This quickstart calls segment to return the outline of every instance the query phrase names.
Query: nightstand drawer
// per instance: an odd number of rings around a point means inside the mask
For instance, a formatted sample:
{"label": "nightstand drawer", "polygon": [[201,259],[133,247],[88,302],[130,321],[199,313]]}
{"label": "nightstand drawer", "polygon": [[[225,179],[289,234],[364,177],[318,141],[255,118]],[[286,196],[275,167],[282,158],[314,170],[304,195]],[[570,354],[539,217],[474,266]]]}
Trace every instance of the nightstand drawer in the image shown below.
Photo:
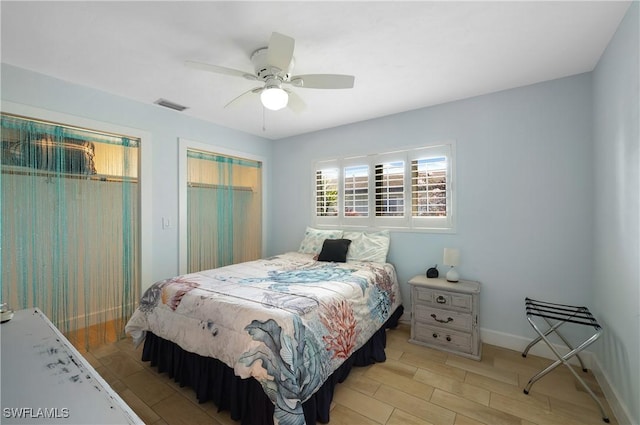
{"label": "nightstand drawer", "polygon": [[415,290],[416,300],[419,301],[431,303],[433,302],[433,291],[425,288],[415,287],[414,292]]}
{"label": "nightstand drawer", "polygon": [[471,334],[459,332],[452,330],[448,330],[419,323],[415,323],[415,340],[422,341],[431,344],[447,348],[453,351],[458,351],[466,353],[472,353],[472,339]]}
{"label": "nightstand drawer", "polygon": [[425,324],[439,326],[439,327],[456,329],[464,331],[471,332],[472,328],[472,315],[469,313],[463,313],[451,310],[444,310],[422,305],[416,305],[415,308],[416,320]]}
{"label": "nightstand drawer", "polygon": [[448,307],[471,312],[472,308],[472,295],[466,294],[461,294],[450,292],[446,292],[420,287],[416,287],[415,292],[417,300],[435,304],[441,307]]}

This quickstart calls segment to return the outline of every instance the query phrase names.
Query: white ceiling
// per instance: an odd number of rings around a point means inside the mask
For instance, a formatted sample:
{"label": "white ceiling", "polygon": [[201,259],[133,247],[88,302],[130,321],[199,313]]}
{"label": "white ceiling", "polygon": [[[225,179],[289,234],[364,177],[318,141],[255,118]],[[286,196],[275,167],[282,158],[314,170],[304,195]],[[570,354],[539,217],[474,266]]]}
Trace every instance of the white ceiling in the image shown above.
{"label": "white ceiling", "polygon": [[[276,139],[590,71],[594,68],[630,3],[609,1],[457,2],[450,1],[374,2],[162,2],[146,1],[114,2],[0,2],[2,62],[150,104],[160,97],[190,107],[181,113],[268,138]],[[254,50],[266,45],[273,30],[296,39],[294,74],[322,73],[355,74],[355,88],[346,90],[291,89],[300,95],[307,106],[301,114],[288,110],[263,112],[258,96],[223,108],[232,98],[260,84],[240,78],[209,73],[185,67],[184,60],[193,60],[253,72],[249,57]]]}

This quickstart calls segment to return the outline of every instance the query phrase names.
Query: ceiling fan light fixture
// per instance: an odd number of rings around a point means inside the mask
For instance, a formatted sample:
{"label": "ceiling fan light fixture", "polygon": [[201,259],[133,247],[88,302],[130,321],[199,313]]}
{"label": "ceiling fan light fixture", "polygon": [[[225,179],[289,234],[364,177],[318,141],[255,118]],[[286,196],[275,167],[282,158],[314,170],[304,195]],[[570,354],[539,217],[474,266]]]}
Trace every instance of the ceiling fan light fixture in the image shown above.
{"label": "ceiling fan light fixture", "polygon": [[283,89],[277,86],[273,86],[271,87],[267,87],[262,91],[260,96],[263,106],[268,109],[275,111],[279,110],[287,106],[288,102],[288,93]]}
{"label": "ceiling fan light fixture", "polygon": [[235,77],[241,77],[251,80],[264,82],[263,87],[255,87],[241,94],[226,104],[225,108],[240,98],[248,94],[260,94],[261,102],[264,108],[275,111],[288,107],[294,112],[299,113],[304,107],[304,103],[295,92],[283,89],[283,84],[289,84],[293,87],[315,89],[349,89],[354,87],[354,76],[338,74],[314,74],[292,75],[295,62],[294,55],[295,39],[275,32],[271,36],[268,46],[259,48],[251,54],[250,59],[254,67],[254,74],[226,67],[191,61],[185,61],[186,65],[192,68]]}

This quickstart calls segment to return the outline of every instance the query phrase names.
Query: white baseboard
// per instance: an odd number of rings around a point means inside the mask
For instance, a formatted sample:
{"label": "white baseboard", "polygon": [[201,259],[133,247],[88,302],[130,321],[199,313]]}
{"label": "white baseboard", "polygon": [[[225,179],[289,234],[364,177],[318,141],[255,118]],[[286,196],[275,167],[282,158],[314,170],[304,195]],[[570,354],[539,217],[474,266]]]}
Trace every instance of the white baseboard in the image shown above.
{"label": "white baseboard", "polygon": [[621,399],[618,395],[618,393],[612,385],[608,377],[602,368],[598,360],[597,356],[594,356],[592,370],[608,402],[611,409],[619,424],[638,425],[638,423],[632,421],[632,417],[626,405],[620,402]]}
{"label": "white baseboard", "polygon": [[[494,345],[520,352],[522,352],[533,339],[500,332],[485,329],[481,329],[481,338],[483,343]],[[557,358],[550,348],[542,340],[529,350],[529,354],[553,360],[557,360]],[[591,369],[593,362],[593,354],[588,351],[582,351],[579,354],[586,368]],[[554,348],[561,354],[566,354],[569,350],[566,346],[554,344]],[[578,366],[581,365],[576,357],[569,359],[569,363]]]}
{"label": "white baseboard", "polygon": [[91,326],[95,325],[109,321],[114,320],[121,317],[122,306],[118,306],[98,311],[89,313],[88,315],[80,314],[73,318],[65,320],[63,322],[60,326],[64,327],[69,325],[73,323],[84,323],[85,326],[80,327]]}

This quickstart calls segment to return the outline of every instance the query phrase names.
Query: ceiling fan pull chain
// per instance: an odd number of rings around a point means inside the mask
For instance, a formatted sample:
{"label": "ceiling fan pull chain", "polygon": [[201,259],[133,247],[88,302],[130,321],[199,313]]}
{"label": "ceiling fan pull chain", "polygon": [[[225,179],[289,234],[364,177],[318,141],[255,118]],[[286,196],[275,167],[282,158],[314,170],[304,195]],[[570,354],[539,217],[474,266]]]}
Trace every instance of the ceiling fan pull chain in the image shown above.
{"label": "ceiling fan pull chain", "polygon": [[263,115],[263,120],[262,131],[265,132],[266,132],[266,109],[263,105],[262,109]]}

